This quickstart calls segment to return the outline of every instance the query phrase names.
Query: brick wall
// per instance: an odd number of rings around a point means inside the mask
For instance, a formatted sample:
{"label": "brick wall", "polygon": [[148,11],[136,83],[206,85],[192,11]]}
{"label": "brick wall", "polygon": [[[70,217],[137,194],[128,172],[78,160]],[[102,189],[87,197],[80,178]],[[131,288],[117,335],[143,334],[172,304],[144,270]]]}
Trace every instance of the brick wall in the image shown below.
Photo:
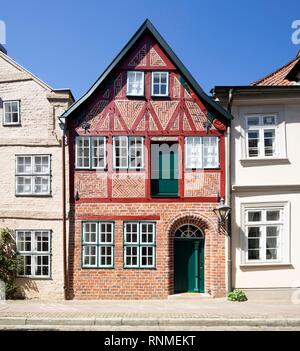
{"label": "brick wall", "polygon": [[[225,242],[224,235],[218,233],[216,219],[212,211],[216,204],[206,203],[175,203],[166,203],[89,203],[80,203],[76,204],[76,218],[83,216],[133,216],[160,215],[156,228],[156,242],[157,246],[156,259],[156,269],[123,269],[123,220],[115,221],[115,267],[111,269],[87,268],[81,268],[81,223],[79,219],[75,220],[73,226],[71,220],[70,237],[70,265],[69,269],[70,279],[70,297],[79,299],[116,298],[122,299],[139,298],[164,298],[173,293],[174,276],[173,269],[173,249],[174,223],[197,221],[203,229],[205,236],[205,291],[210,293],[214,296],[223,296],[225,292]],[[71,216],[75,215],[73,210]]]}

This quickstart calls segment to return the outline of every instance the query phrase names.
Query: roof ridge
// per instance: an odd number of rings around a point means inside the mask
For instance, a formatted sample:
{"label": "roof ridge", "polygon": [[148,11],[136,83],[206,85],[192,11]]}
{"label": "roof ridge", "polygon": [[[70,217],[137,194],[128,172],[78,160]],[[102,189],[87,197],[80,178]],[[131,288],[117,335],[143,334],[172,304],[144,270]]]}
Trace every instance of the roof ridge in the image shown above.
{"label": "roof ridge", "polygon": [[292,64],[292,63],[300,60],[300,56],[298,56],[294,58],[286,64],[280,67],[274,71],[259,79],[249,84],[249,85],[253,86],[257,85],[267,79],[273,76],[285,68]]}

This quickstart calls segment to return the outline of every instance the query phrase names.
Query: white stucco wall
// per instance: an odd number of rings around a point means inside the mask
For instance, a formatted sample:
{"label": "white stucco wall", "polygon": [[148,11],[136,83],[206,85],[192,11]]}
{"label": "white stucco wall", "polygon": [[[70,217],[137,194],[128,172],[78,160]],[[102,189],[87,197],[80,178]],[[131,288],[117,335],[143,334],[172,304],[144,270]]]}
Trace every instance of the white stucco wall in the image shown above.
{"label": "white stucco wall", "polygon": [[[247,289],[266,288],[291,288],[300,285],[300,257],[299,253],[300,241],[300,231],[298,222],[300,210],[300,164],[299,147],[300,125],[300,99],[295,96],[273,96],[269,94],[267,98],[262,94],[254,99],[250,96],[241,98],[237,97],[234,103],[232,111],[235,118],[232,122],[232,186],[233,190],[232,197],[232,282],[234,287]],[[289,248],[290,260],[281,264],[256,264],[252,266],[243,266],[242,254],[243,246],[241,240],[243,233],[243,217],[242,208],[244,204],[260,204],[271,205],[275,203],[288,203],[289,215],[287,227],[289,239]],[[244,160],[244,147],[245,143],[243,131],[244,121],[244,115],[248,113],[277,113],[279,118],[280,155],[277,159],[255,160]]]}

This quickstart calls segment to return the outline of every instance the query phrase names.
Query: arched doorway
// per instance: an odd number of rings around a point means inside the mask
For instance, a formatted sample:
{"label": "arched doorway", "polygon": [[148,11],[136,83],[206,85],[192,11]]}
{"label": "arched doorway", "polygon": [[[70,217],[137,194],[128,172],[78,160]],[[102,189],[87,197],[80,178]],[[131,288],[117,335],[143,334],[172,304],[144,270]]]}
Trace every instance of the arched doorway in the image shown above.
{"label": "arched doorway", "polygon": [[184,224],[176,229],[174,237],[174,293],[191,292],[204,292],[204,236],[202,230],[193,224]]}

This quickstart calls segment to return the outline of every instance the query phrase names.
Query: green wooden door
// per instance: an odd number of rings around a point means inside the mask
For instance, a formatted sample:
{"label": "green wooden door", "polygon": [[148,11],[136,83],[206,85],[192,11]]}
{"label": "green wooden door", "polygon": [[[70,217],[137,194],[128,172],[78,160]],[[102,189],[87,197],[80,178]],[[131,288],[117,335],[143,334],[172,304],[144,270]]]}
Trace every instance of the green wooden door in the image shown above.
{"label": "green wooden door", "polygon": [[175,293],[188,292],[204,292],[204,240],[186,240],[175,240],[174,245],[174,289]]}
{"label": "green wooden door", "polygon": [[151,146],[151,195],[154,197],[178,197],[178,143],[169,143],[163,142],[165,143],[157,143]]}

